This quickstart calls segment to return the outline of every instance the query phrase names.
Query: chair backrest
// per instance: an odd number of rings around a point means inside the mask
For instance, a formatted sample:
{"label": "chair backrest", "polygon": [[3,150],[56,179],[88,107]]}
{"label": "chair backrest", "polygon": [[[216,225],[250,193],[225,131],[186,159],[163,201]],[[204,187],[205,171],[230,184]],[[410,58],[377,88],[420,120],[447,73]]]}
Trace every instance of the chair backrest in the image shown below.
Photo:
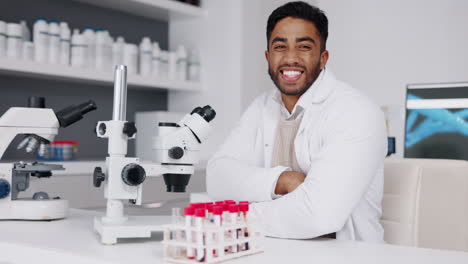
{"label": "chair backrest", "polygon": [[386,160],[384,174],[384,195],[382,205],[382,215],[381,222],[384,228],[384,239],[387,243],[408,246],[417,246],[417,241],[419,214],[419,205],[422,171],[419,166],[412,164]]}

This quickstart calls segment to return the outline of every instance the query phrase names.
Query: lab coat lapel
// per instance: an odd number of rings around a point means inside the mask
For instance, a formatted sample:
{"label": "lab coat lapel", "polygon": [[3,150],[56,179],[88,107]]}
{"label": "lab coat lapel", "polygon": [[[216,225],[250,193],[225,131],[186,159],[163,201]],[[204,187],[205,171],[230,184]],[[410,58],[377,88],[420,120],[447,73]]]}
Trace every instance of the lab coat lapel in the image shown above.
{"label": "lab coat lapel", "polygon": [[264,128],[263,132],[265,161],[264,167],[267,168],[271,167],[272,151],[273,151],[274,139],[276,131],[277,124],[280,116],[280,109],[278,104],[272,100],[267,100],[266,106],[263,110],[263,128]]}

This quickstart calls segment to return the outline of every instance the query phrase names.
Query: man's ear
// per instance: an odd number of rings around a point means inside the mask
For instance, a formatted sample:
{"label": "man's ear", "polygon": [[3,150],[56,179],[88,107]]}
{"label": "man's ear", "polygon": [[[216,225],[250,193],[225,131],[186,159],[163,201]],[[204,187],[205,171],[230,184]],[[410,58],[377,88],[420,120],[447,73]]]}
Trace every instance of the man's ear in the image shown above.
{"label": "man's ear", "polygon": [[320,68],[322,71],[325,67],[329,57],[329,53],[328,50],[326,50],[322,52],[320,62]]}
{"label": "man's ear", "polygon": [[265,57],[267,61],[268,63],[269,61],[269,52],[267,49],[265,52]]}

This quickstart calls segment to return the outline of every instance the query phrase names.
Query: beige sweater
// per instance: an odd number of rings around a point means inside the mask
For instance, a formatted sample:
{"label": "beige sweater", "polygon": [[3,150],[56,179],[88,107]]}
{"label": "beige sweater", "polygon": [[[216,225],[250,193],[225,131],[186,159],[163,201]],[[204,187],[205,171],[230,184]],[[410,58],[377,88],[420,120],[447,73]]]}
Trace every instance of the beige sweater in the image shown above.
{"label": "beige sweater", "polygon": [[294,144],[294,141],[299,127],[301,122],[302,118],[298,118],[291,120],[279,120],[277,126],[275,139],[273,149],[272,159],[271,163],[271,167],[280,166],[290,167],[293,171],[303,172],[302,171],[297,162]]}

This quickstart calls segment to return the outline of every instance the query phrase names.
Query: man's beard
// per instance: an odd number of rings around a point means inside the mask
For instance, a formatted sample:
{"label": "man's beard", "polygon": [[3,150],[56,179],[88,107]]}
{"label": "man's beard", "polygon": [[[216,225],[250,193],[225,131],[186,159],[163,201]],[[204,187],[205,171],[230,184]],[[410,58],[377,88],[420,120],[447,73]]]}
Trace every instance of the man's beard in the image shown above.
{"label": "man's beard", "polygon": [[[305,75],[306,79],[306,82],[304,86],[299,88],[297,91],[288,91],[282,88],[279,83],[279,77],[280,73],[279,69],[274,75],[270,67],[268,67],[268,73],[271,79],[280,92],[285,95],[292,96],[299,96],[305,93],[312,85],[318,77],[321,71],[320,66],[320,61],[319,61],[312,71],[310,81],[307,81],[307,77]],[[304,69],[304,73],[302,74],[307,74],[306,67],[305,67],[301,65],[294,65],[294,67],[299,67]],[[284,64],[277,68],[286,67],[293,67],[292,65]]]}

